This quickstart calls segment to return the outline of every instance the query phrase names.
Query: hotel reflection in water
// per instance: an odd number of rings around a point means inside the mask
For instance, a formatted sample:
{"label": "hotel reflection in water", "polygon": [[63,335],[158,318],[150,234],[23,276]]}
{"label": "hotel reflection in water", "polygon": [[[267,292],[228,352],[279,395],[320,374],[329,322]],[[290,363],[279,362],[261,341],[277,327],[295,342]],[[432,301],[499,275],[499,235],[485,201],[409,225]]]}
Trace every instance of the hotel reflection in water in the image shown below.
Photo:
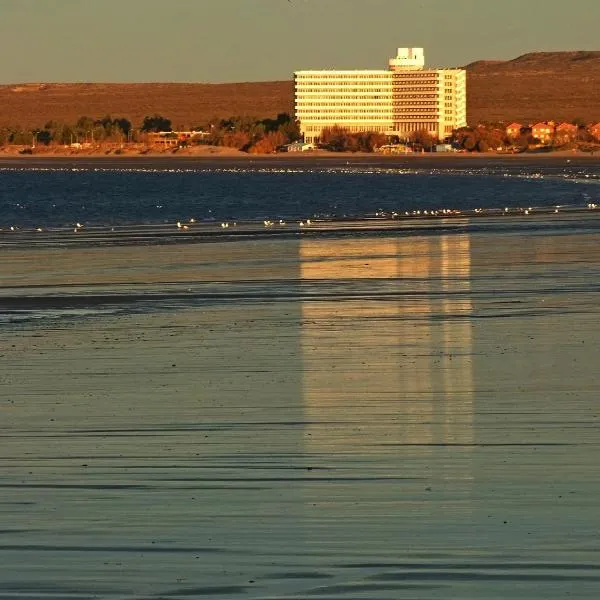
{"label": "hotel reflection in water", "polygon": [[422,456],[440,445],[469,446],[473,441],[473,377],[471,315],[470,244],[468,235],[455,235],[399,238],[307,239],[300,247],[302,285],[324,292],[315,294],[316,300],[304,300],[302,308],[303,323],[301,339],[304,373],[303,393],[308,427],[307,443],[314,452],[365,450],[372,448],[375,453],[403,445]]}

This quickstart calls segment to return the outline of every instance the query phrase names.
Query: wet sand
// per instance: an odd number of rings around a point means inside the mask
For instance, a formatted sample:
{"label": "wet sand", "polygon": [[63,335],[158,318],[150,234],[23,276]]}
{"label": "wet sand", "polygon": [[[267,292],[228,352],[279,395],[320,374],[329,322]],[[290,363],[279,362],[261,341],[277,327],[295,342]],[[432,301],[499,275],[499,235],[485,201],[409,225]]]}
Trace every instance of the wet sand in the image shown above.
{"label": "wet sand", "polygon": [[53,599],[311,598],[316,599],[521,599],[596,598],[600,583],[597,462],[600,422],[597,392],[599,322],[600,233],[583,214],[564,226],[540,228],[539,233],[481,223],[477,228],[424,235],[394,231],[353,236],[295,236],[178,244],[57,247],[13,246],[0,250],[0,307],[1,400],[0,598]]}
{"label": "wet sand", "polygon": [[484,168],[490,166],[553,166],[565,164],[588,166],[600,163],[600,153],[595,154],[569,151],[565,152],[508,154],[468,153],[431,153],[393,156],[374,153],[302,153],[258,155],[240,153],[230,154],[210,154],[191,156],[176,154],[130,155],[121,156],[107,155],[70,155],[0,156],[0,168],[86,168],[135,169],[139,168],[156,169],[180,169],[191,168],[214,169],[245,168],[311,168],[337,168],[349,165],[385,168],[437,169],[456,168]]}

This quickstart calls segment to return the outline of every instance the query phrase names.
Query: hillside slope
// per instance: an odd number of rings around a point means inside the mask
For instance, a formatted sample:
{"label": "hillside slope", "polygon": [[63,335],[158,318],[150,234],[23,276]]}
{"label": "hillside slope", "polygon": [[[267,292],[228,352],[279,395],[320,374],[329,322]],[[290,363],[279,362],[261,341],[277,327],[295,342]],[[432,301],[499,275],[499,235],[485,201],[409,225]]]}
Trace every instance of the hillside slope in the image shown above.
{"label": "hillside slope", "polygon": [[552,119],[560,121],[570,121],[578,117],[590,122],[600,122],[600,52],[581,52],[548,52],[530,53],[509,61],[478,61],[467,66],[469,122],[505,120],[529,122]]}
{"label": "hillside slope", "polygon": [[279,112],[293,112],[293,83],[289,81],[222,84],[145,83],[138,84],[76,83],[25,84],[0,86],[0,125],[21,125],[25,127],[41,127],[51,119],[73,124],[82,115],[99,118],[108,114],[114,117],[127,117],[138,127],[145,116],[157,113],[171,119],[174,128],[199,126],[212,118],[224,118],[236,115],[246,115],[261,118],[275,116]]}
{"label": "hillside slope", "polygon": [[[167,83],[133,84],[83,83],[78,84],[60,83],[12,85],[0,86],[0,125],[20,125],[24,127],[41,127],[50,119],[74,123],[82,114],[98,118],[108,114],[114,117],[128,117],[137,127],[146,115],[158,113],[170,118],[175,128],[200,125],[215,117],[220,118],[236,115],[246,115],[260,118],[272,117],[281,112],[293,113],[293,81],[221,84],[189,84]],[[466,66],[467,72],[469,122],[511,120],[530,122],[544,119],[600,121],[600,52],[544,52],[527,54],[510,61],[478,61]]]}

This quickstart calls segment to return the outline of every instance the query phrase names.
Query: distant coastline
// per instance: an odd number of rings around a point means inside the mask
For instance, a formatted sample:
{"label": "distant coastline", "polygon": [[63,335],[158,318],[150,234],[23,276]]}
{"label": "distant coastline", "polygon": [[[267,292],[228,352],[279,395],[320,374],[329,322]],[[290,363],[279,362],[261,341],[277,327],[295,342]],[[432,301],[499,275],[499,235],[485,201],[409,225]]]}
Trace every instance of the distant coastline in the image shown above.
{"label": "distant coastline", "polygon": [[384,155],[377,153],[351,153],[320,151],[301,153],[252,154],[219,147],[217,152],[210,152],[209,147],[204,147],[204,152],[191,153],[179,152],[175,153],[159,152],[114,154],[72,153],[43,153],[27,155],[0,153],[0,168],[62,168],[66,166],[76,165],[81,168],[135,168],[192,168],[196,166],[203,168],[253,168],[258,165],[270,168],[281,166],[299,168],[342,168],[347,165],[366,166],[377,168],[445,169],[460,168],[467,163],[476,168],[511,163],[542,165],[560,162],[567,164],[572,162],[586,164],[600,162],[600,153],[592,154],[584,152],[562,151],[540,153],[526,152],[518,154],[480,153],[417,153],[404,155]]}

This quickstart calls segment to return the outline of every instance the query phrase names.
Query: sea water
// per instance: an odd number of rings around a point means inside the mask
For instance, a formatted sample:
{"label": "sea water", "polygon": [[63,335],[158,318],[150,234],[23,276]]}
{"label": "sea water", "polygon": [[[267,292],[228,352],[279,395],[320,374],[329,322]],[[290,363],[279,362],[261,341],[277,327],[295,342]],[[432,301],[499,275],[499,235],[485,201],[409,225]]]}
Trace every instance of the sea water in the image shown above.
{"label": "sea water", "polygon": [[[393,169],[360,165],[335,168],[211,167],[60,168],[23,170],[12,167],[0,172],[3,230],[0,234],[0,598],[80,599],[287,598],[344,599],[520,599],[597,598],[600,587],[597,462],[600,422],[597,393],[600,281],[600,216],[595,210],[598,168],[565,164],[531,168],[518,164],[480,169]],[[241,233],[233,235],[220,226],[220,219],[240,220]],[[433,217],[411,213],[446,207],[459,212]]]}

